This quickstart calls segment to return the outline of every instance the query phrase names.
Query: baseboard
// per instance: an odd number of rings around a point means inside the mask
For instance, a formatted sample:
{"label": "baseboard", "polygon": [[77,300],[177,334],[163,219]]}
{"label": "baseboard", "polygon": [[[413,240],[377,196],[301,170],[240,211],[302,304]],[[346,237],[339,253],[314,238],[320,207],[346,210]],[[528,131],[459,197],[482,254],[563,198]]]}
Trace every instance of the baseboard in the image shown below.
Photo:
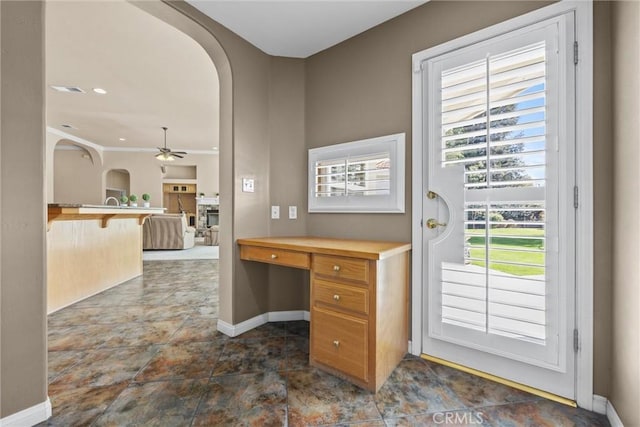
{"label": "baseboard", "polygon": [[296,311],[285,311],[269,312],[267,313],[268,321],[269,322],[290,321],[305,320],[305,311],[301,310]]}
{"label": "baseboard", "polygon": [[304,320],[309,320],[309,311],[297,310],[299,311],[284,311],[268,312],[254,317],[234,325],[230,324],[219,319],[217,323],[217,330],[230,337],[234,337],[267,323],[272,322]]}
{"label": "baseboard", "polygon": [[7,417],[0,419],[0,427],[18,427],[33,426],[47,420],[52,414],[52,405],[48,397],[47,400],[41,403],[13,414]]}
{"label": "baseboard", "polygon": [[614,407],[610,401],[605,397],[598,395],[593,395],[593,405],[592,409],[595,413],[606,415],[611,427],[624,427],[624,426]]}
{"label": "baseboard", "polygon": [[[592,411],[597,413],[600,414],[606,415],[607,413],[607,406],[608,402],[607,398],[604,397],[599,395],[593,395],[592,406]],[[584,409],[588,409],[590,408],[586,408]]]}
{"label": "baseboard", "polygon": [[611,402],[607,400],[607,404],[606,408],[607,408],[606,414],[608,419],[611,426],[612,427],[624,427],[624,426],[621,419],[620,418]]}

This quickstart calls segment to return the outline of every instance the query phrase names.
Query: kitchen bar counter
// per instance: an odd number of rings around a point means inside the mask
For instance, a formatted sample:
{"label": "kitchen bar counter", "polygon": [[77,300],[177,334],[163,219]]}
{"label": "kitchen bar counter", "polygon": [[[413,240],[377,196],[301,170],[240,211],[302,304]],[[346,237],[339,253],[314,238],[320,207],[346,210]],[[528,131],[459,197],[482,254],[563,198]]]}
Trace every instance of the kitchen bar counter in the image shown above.
{"label": "kitchen bar counter", "polygon": [[48,313],[52,312],[119,284],[142,274],[142,225],[148,215],[165,212],[163,208],[126,207],[78,204],[49,204],[48,209],[47,236],[47,294]]}
{"label": "kitchen bar counter", "polygon": [[116,219],[137,218],[141,226],[145,218],[150,215],[156,213],[162,213],[166,210],[163,208],[151,208],[108,205],[74,204],[48,204],[48,222],[47,226],[49,230],[53,221],[84,220],[100,219],[102,228],[106,227],[111,219]]}

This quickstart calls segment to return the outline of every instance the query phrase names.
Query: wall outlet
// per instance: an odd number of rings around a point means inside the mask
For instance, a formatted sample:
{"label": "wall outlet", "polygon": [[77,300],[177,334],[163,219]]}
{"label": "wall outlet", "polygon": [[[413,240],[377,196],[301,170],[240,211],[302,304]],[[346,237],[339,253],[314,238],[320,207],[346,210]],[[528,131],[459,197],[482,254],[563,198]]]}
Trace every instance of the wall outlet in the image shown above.
{"label": "wall outlet", "polygon": [[289,215],[289,219],[297,219],[297,206],[290,206],[288,207]]}
{"label": "wall outlet", "polygon": [[253,193],[255,190],[254,183],[254,179],[252,178],[243,178],[242,181],[242,191],[245,192],[249,192]]}
{"label": "wall outlet", "polygon": [[280,217],[280,207],[278,206],[271,206],[271,219],[279,219]]}

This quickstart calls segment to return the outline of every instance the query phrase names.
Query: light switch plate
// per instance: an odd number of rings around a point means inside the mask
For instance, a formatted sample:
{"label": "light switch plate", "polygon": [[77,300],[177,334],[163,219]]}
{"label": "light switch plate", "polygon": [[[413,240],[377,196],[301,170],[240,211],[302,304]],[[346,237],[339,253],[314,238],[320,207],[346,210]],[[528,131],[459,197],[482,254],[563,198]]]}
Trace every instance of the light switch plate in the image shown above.
{"label": "light switch plate", "polygon": [[271,207],[271,219],[279,219],[280,217],[280,207],[276,205],[272,206]]}
{"label": "light switch plate", "polygon": [[289,215],[289,219],[297,219],[297,206],[290,206],[288,207]]}
{"label": "light switch plate", "polygon": [[253,193],[255,190],[254,183],[254,179],[252,178],[243,178],[242,181],[242,191],[245,192],[249,192]]}

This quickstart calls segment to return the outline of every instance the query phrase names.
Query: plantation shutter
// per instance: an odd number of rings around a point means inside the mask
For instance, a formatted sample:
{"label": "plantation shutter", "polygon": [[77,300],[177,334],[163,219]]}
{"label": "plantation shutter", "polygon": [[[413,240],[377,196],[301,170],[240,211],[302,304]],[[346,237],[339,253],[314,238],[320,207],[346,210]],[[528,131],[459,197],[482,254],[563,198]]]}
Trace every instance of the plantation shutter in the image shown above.
{"label": "plantation shutter", "polygon": [[[545,344],[547,320],[546,284],[548,279],[548,248],[551,236],[557,236],[557,223],[553,221],[549,230],[549,202],[546,198],[548,177],[547,102],[550,75],[546,62],[547,47],[545,40],[502,52],[490,53],[483,59],[439,70],[441,167],[464,167],[464,263],[443,263],[441,278],[441,322],[465,328],[541,344]],[[556,211],[552,203],[552,213]]]}
{"label": "plantation shutter", "polygon": [[315,169],[315,193],[316,197],[359,196],[390,195],[390,152],[381,152],[362,156],[350,157],[343,159],[335,159],[316,162]]}
{"label": "plantation shutter", "polygon": [[401,133],[309,149],[308,170],[309,187],[308,194],[309,212],[404,212],[404,182],[405,178],[404,167],[405,133]]}

